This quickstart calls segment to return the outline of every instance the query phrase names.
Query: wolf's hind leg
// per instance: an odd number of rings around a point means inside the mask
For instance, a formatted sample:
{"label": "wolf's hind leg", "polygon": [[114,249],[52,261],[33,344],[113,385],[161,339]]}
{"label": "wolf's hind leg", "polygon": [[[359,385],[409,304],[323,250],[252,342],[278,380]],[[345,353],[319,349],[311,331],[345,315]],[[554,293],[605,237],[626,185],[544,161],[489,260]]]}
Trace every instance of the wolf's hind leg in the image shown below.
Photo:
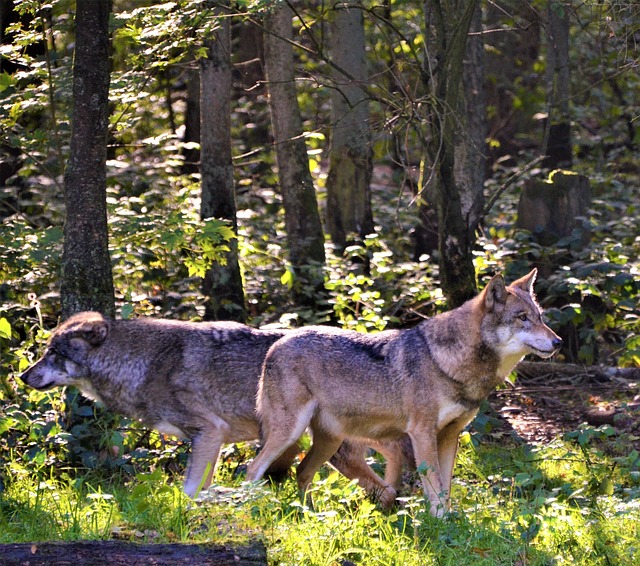
{"label": "wolf's hind leg", "polygon": [[207,489],[211,484],[217,461],[224,437],[222,432],[217,429],[202,432],[192,440],[191,454],[187,468],[184,486],[184,490],[185,494],[192,498],[196,496],[200,490]]}
{"label": "wolf's hind leg", "polygon": [[315,409],[315,403],[309,402],[293,415],[289,414],[284,411],[272,412],[267,415],[263,415],[263,430],[265,441],[260,452],[249,465],[247,471],[247,481],[257,481],[262,477],[271,464],[289,449],[302,435],[309,423]]}
{"label": "wolf's hind leg", "polygon": [[[381,441],[376,441],[371,444],[372,448],[380,453],[386,460],[384,481],[388,484],[392,486],[398,491],[401,489],[403,484],[402,479],[403,466],[414,467],[414,457],[410,439],[406,436],[397,440]],[[409,457],[412,461],[407,461]],[[409,455],[405,454],[409,451]]]}
{"label": "wolf's hind leg", "polygon": [[[360,486],[384,508],[388,508],[392,506],[396,499],[397,493],[385,476],[385,480],[383,480],[367,465],[364,454],[366,447],[363,443],[356,441],[345,440],[330,460],[330,464],[346,477],[350,479],[357,479]],[[378,450],[377,444],[374,444],[375,449]],[[386,454],[379,450],[386,458]]]}
{"label": "wolf's hind leg", "polygon": [[296,457],[302,450],[299,443],[295,443],[285,450],[278,458],[273,461],[265,472],[265,476],[276,482],[281,482],[287,477],[290,470]]}
{"label": "wolf's hind leg", "polygon": [[343,439],[333,435],[325,431],[313,429],[313,444],[297,468],[297,481],[301,500],[305,502],[305,494],[308,487],[312,481],[316,472],[338,449]]}

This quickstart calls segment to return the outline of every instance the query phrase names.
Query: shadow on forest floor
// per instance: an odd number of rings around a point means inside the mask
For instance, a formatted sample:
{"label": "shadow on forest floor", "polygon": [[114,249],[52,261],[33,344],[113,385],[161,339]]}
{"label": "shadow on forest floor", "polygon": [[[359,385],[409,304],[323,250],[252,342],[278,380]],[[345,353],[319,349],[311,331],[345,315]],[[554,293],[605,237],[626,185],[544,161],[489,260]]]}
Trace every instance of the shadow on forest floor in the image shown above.
{"label": "shadow on forest floor", "polygon": [[[610,425],[620,432],[625,432],[636,437],[640,437],[640,399],[637,381],[616,377],[604,381],[586,372],[582,375],[566,378],[557,378],[546,375],[530,378],[519,375],[515,387],[500,390],[493,393],[489,399],[491,407],[500,415],[505,427],[512,428],[521,439],[528,443],[545,443],[565,433],[576,430],[582,425],[598,426]],[[636,449],[640,450],[640,439],[633,441]]]}

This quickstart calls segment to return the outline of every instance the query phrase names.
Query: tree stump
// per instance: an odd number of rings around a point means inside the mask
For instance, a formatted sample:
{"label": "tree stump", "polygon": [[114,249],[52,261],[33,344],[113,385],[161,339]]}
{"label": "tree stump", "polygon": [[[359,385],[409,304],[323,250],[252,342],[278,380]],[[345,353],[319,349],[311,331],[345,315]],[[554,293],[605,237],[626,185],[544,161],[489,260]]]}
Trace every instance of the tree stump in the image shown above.
{"label": "tree stump", "polygon": [[207,544],[143,544],[115,541],[83,541],[77,542],[26,543],[18,544],[0,544],[0,563],[4,566],[54,566],[71,565],[80,566],[90,564],[94,566],[129,566],[134,564],[160,566],[188,565],[193,566],[197,565],[226,566],[230,565],[251,566],[267,564],[266,550],[263,542],[253,542],[247,545],[230,547]]}
{"label": "tree stump", "polygon": [[531,179],[525,186],[520,196],[516,226],[530,231],[536,238],[539,244],[544,246],[553,244],[564,238],[572,235],[576,229],[580,231],[579,242],[582,248],[590,241],[590,232],[583,225],[579,218],[587,216],[592,197],[590,184],[588,178],[569,171],[557,170],[551,173],[548,180]]}

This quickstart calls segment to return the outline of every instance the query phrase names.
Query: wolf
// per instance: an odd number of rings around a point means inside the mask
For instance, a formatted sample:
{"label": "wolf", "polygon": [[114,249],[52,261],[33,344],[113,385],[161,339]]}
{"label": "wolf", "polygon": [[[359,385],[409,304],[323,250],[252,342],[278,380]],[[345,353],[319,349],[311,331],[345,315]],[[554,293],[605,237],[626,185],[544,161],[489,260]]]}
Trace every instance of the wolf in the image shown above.
{"label": "wolf", "polygon": [[[191,498],[210,485],[222,444],[259,439],[259,424],[255,410],[255,400],[263,361],[270,346],[284,335],[284,330],[258,330],[235,322],[193,322],[146,318],[113,321],[96,312],[82,312],[71,317],[53,332],[42,357],[20,377],[26,385],[42,391],[58,386],[74,385],[89,398],[103,403],[108,409],[139,420],[161,433],[191,440],[191,450],[183,490]],[[365,463],[362,444],[346,442],[331,462],[347,477],[357,480],[386,506],[395,499],[403,459],[401,447],[389,442],[376,447],[391,463],[384,481]],[[288,471],[298,450],[294,445],[275,461],[269,471],[273,476],[283,475]]]}
{"label": "wolf", "polygon": [[364,443],[398,441],[408,434],[431,514],[443,516],[449,509],[449,496],[459,433],[475,416],[481,403],[505,378],[525,355],[531,353],[544,358],[551,357],[560,347],[563,341],[543,322],[533,289],[536,269],[506,287],[502,274],[495,275],[481,293],[458,308],[425,320],[413,328],[366,334],[320,326],[294,330],[275,343],[267,354],[259,387],[257,409],[261,419],[265,439],[262,451],[248,466],[247,481],[258,481],[272,462],[294,443],[308,426],[312,430],[313,444],[297,468],[297,481],[302,494],[306,490],[318,468],[333,455],[345,438],[361,438]]}

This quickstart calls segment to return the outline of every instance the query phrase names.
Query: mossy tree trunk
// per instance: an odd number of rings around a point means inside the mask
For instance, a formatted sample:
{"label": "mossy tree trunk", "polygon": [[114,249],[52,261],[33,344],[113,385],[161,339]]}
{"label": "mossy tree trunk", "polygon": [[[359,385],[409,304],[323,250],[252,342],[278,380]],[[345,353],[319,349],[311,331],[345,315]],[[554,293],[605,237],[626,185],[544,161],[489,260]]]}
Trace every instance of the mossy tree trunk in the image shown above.
{"label": "mossy tree trunk", "polygon": [[324,284],[323,268],[325,259],[324,240],[315,190],[309,167],[309,163],[294,79],[294,61],[292,44],[292,9],[285,3],[279,3],[264,18],[265,33],[264,38],[265,64],[270,110],[280,185],[283,200],[290,262],[294,272],[294,293],[298,304],[314,304],[322,292]]}
{"label": "mossy tree trunk", "polygon": [[[367,96],[362,88],[368,79],[367,74],[363,11],[353,1],[335,4],[330,31],[330,57],[337,66],[333,72],[335,82],[331,94],[331,115],[332,133],[327,184],[326,226],[337,251],[342,252],[354,236],[361,240],[374,230],[371,202],[370,184],[372,169],[371,133],[369,123],[369,110]],[[349,76],[344,76],[339,70],[344,70]]]}
{"label": "mossy tree trunk", "polygon": [[[232,72],[230,58],[230,19],[222,16],[214,40],[207,42],[208,57],[201,60],[200,69],[201,93],[200,97],[201,119],[200,135],[201,141],[201,218],[221,218],[230,221],[237,235],[236,205],[231,152],[231,126],[230,121]],[[205,276],[203,283],[203,292],[206,298],[205,309],[205,318],[211,320],[234,320],[243,322],[246,316],[243,289],[238,257],[238,244],[236,238],[228,243],[230,251],[225,253],[225,264],[214,264]]]}
{"label": "mossy tree trunk", "polygon": [[109,28],[110,0],[95,0],[91,2],[78,2],[76,7],[75,26],[76,38],[73,71],[73,95],[74,103],[71,128],[70,155],[64,177],[64,197],[66,208],[62,265],[61,295],[62,317],[67,318],[74,313],[86,310],[95,310],[110,316],[114,316],[114,295],[111,264],[108,246],[106,195],[106,169],[110,67],[109,54]]}

